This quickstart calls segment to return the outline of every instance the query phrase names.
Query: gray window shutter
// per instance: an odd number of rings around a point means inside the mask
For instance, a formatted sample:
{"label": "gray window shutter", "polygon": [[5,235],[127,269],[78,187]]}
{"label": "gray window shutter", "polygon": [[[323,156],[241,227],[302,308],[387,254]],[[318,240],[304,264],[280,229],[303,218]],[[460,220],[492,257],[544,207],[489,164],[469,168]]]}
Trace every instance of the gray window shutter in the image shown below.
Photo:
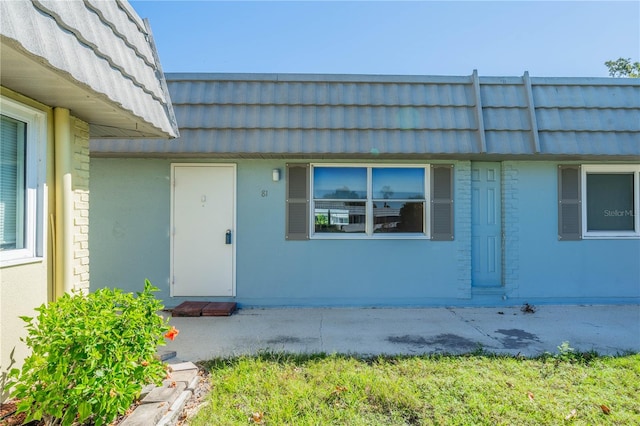
{"label": "gray window shutter", "polygon": [[558,238],[562,241],[580,240],[581,236],[582,226],[581,221],[582,217],[581,198],[581,169],[579,165],[558,165]]}
{"label": "gray window shutter", "polygon": [[309,176],[310,168],[309,164],[301,163],[286,164],[286,234],[285,236],[286,240],[307,240],[309,236]]}
{"label": "gray window shutter", "polygon": [[450,241],[454,239],[454,211],[453,188],[454,170],[453,165],[447,164],[431,165],[431,213],[431,239],[438,241]]}

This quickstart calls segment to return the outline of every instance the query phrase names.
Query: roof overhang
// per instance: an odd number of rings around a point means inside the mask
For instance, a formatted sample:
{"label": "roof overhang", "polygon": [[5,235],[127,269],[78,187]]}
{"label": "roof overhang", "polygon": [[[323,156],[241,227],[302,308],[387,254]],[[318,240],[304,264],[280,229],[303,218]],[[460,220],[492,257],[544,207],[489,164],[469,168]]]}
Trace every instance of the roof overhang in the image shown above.
{"label": "roof overhang", "polygon": [[52,67],[43,59],[24,51],[16,41],[2,36],[0,42],[0,85],[51,107],[61,107],[69,109],[72,115],[90,124],[90,134],[92,138],[147,138],[152,137],[167,138],[166,134],[123,108],[103,94],[95,92],[87,85],[77,81],[68,73]]}

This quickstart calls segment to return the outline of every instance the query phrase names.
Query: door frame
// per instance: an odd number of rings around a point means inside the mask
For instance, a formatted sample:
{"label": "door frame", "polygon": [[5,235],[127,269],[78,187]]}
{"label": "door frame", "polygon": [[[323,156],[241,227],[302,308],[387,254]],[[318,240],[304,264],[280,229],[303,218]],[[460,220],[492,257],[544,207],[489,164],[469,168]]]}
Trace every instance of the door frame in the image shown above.
{"label": "door frame", "polygon": [[[170,297],[236,297],[236,263],[237,229],[237,163],[171,163],[170,176],[170,226],[169,230],[170,238],[170,274],[169,279]],[[233,171],[232,182],[233,205],[232,206],[232,223],[231,227],[232,233],[232,261],[231,267],[232,291],[230,296],[174,296],[174,247],[175,225],[174,205],[175,189],[175,170],[179,167],[231,167]]]}

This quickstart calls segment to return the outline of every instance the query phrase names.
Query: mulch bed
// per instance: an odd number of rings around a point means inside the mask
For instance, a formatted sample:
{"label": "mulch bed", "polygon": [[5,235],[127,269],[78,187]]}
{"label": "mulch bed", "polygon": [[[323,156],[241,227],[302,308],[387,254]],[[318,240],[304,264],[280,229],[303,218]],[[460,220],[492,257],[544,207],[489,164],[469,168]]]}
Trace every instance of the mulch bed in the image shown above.
{"label": "mulch bed", "polygon": [[[15,414],[16,408],[16,403],[12,401],[0,404],[0,426],[13,426],[22,425],[25,418],[25,414],[23,413],[17,415]],[[27,424],[30,426],[34,426],[38,424],[37,422],[31,422]]]}
{"label": "mulch bed", "polygon": [[[8,401],[10,402],[3,403],[0,412],[0,426],[45,426],[45,421],[32,421],[23,425],[26,414],[22,413],[16,414],[16,401]],[[130,412],[132,412],[136,405],[133,405],[131,409],[123,416],[121,416],[108,426],[115,426],[122,422]]]}

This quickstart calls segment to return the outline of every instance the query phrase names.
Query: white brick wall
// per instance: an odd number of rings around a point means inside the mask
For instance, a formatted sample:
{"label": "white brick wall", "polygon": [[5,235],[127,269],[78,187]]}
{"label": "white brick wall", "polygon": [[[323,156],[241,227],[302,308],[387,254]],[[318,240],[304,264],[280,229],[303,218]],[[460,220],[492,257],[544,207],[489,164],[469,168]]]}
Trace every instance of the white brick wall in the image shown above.
{"label": "white brick wall", "polygon": [[471,268],[472,264],[471,241],[471,161],[461,161],[455,164],[454,194],[455,220],[455,227],[454,232],[457,249],[458,277],[457,275],[458,298],[471,298]]}
{"label": "white brick wall", "polygon": [[73,166],[73,171],[74,221],[73,235],[74,253],[73,265],[74,283],[74,289],[88,292],[89,288],[89,177],[89,125],[78,119],[74,119]]}
{"label": "white brick wall", "polygon": [[518,187],[519,179],[519,172],[517,167],[517,163],[505,161],[502,167],[502,190],[503,204],[502,211],[504,238],[503,272],[505,289],[509,294],[514,295],[514,291],[517,290],[519,277],[519,234],[520,230],[519,213],[519,191]]}

